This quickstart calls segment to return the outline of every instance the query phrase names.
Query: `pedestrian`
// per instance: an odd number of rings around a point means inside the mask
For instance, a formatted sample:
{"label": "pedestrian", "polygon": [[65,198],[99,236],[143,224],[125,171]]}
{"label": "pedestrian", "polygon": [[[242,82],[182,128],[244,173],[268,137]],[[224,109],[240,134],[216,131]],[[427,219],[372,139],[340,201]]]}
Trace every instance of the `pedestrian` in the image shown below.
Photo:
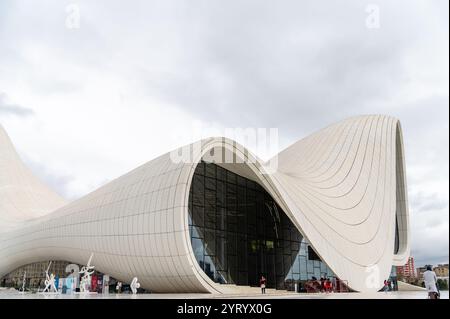
{"label": "pedestrian", "polygon": [[326,278],[322,277],[320,279],[320,292],[325,292],[325,279]]}
{"label": "pedestrian", "polygon": [[438,299],[439,297],[439,291],[437,287],[437,278],[435,272],[433,271],[431,266],[427,266],[427,270],[425,271],[423,275],[425,286],[427,290],[429,299]]}
{"label": "pedestrian", "polygon": [[327,293],[333,292],[332,291],[332,283],[330,279],[328,278],[327,278],[324,284],[326,294]]}
{"label": "pedestrian", "polygon": [[122,283],[123,282],[118,281],[116,287],[117,294],[120,294],[121,293]]}
{"label": "pedestrian", "polygon": [[261,276],[260,283],[261,290],[262,294],[265,294],[266,292],[266,278],[263,276]]}
{"label": "pedestrian", "polygon": [[387,280],[384,280],[384,285],[383,289],[385,293],[387,293],[389,289],[389,284]]}

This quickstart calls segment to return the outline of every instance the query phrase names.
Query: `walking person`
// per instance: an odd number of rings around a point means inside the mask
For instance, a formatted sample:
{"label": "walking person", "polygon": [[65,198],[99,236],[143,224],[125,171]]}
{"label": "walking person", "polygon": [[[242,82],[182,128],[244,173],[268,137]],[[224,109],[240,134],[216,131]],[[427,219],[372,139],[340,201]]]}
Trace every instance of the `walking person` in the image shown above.
{"label": "walking person", "polygon": [[384,285],[383,290],[386,294],[388,292],[389,288],[389,284],[387,280],[384,280]]}
{"label": "walking person", "polygon": [[331,293],[332,291],[332,283],[330,279],[328,278],[327,278],[324,284],[325,292],[327,293]]}
{"label": "walking person", "polygon": [[325,292],[325,279],[326,278],[322,277],[320,279],[320,291],[321,293]]}
{"label": "walking person", "polygon": [[437,287],[437,278],[435,272],[433,271],[431,266],[427,266],[427,271],[425,271],[423,275],[425,286],[427,290],[429,299],[438,299],[439,297],[439,291]]}
{"label": "walking person", "polygon": [[266,278],[263,276],[261,276],[260,283],[261,290],[262,294],[265,294],[266,292]]}

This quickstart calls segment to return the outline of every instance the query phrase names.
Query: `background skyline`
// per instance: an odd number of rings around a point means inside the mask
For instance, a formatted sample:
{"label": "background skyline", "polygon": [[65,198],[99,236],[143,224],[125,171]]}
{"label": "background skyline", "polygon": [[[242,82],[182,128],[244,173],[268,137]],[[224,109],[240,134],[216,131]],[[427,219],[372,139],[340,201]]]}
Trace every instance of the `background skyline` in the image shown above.
{"label": "background skyline", "polygon": [[[348,117],[361,114],[387,114],[399,118],[403,126],[411,223],[412,252],[417,264],[449,262],[448,159],[448,85],[448,1],[352,1],[232,1],[224,2],[214,1],[132,1],[126,4],[120,1],[40,1],[38,6],[30,1],[5,0],[0,3],[0,123],[8,133],[23,160],[46,184],[66,198],[76,199],[136,167],[170,150],[193,141],[193,128],[200,126],[223,131],[229,127],[277,127],[279,132],[279,150],[319,129]],[[378,9],[378,24],[370,25],[373,9]]]}

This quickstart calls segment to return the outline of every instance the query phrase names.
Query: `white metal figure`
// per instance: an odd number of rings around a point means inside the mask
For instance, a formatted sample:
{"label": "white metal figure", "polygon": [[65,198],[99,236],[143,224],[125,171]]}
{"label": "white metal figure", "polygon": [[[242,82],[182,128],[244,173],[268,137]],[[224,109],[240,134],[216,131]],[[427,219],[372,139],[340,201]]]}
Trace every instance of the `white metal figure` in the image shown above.
{"label": "white metal figure", "polygon": [[52,263],[51,260],[45,274],[46,274],[45,287],[43,291],[44,292],[51,292],[52,289],[54,291],[52,292],[57,292],[57,289],[55,285],[55,276],[53,273],[49,275],[49,270]]}
{"label": "white metal figure", "polygon": [[82,267],[81,271],[78,273],[83,274],[80,285],[80,292],[88,292],[88,286],[91,280],[91,276],[94,272],[94,270],[95,266],[91,266],[91,262],[93,257],[93,253],[92,253],[88,261],[87,265]]}
{"label": "white metal figure", "polygon": [[22,287],[20,292],[24,293],[25,292],[26,276],[26,271],[25,271],[23,276]]}
{"label": "white metal figure", "polygon": [[134,277],[130,285],[130,287],[132,291],[133,294],[137,294],[137,289],[140,288],[140,283],[138,282],[138,278],[136,277]]}

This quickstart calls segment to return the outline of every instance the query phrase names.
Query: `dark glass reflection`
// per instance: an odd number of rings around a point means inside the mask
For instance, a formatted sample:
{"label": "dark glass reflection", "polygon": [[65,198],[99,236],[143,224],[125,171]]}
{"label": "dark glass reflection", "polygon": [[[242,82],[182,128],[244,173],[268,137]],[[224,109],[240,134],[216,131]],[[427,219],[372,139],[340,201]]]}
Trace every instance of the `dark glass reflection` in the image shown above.
{"label": "dark glass reflection", "polygon": [[209,277],[216,282],[241,285],[257,286],[261,275],[267,277],[267,288],[292,289],[293,283],[323,276],[333,276],[332,272],[319,258],[283,211],[260,185],[214,164],[202,162],[198,164],[191,184],[189,203],[189,223],[192,247],[196,258],[200,266]]}
{"label": "dark glass reflection", "polygon": [[395,229],[395,237],[394,250],[394,254],[398,254],[399,250],[400,243],[399,242],[399,232],[397,216],[396,214]]}

